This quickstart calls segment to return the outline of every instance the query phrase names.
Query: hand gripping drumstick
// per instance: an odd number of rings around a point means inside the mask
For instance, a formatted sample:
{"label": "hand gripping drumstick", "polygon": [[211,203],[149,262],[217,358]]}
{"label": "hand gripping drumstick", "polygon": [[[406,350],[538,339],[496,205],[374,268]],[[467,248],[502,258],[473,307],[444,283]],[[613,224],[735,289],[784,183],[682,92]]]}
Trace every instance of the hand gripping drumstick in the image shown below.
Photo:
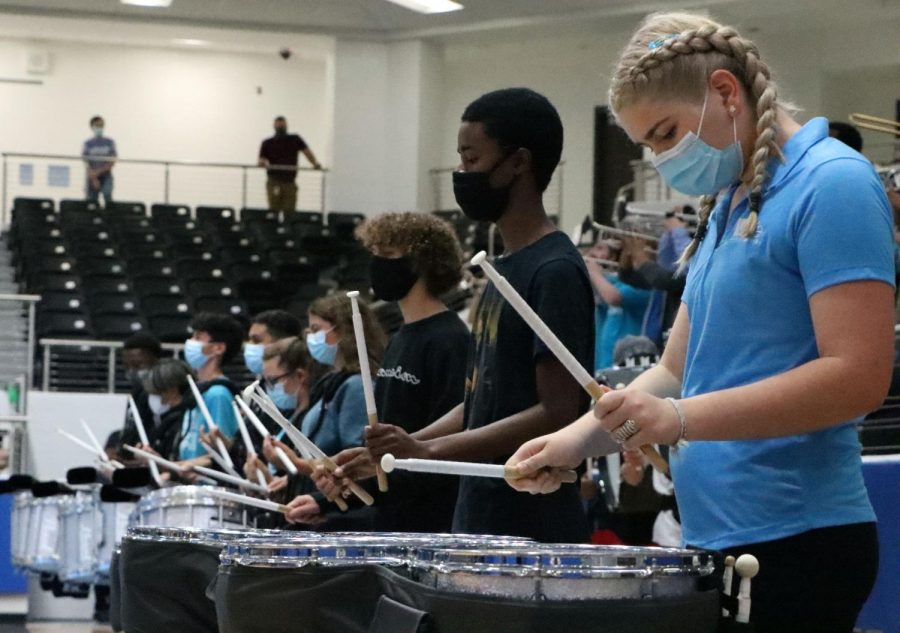
{"label": "hand gripping drumstick", "polygon": [[[298,449],[307,453],[311,459],[321,462],[330,473],[337,469],[337,464],[287,420],[274,405],[265,393],[260,391],[255,397],[256,401],[285,432]],[[351,482],[348,487],[352,493],[366,505],[371,505],[375,502],[371,495],[355,482]],[[333,501],[342,511],[346,511],[347,507],[343,499],[338,497]]]}
{"label": "hand gripping drumstick", "polygon": [[[353,291],[346,293],[351,301],[354,331],[366,406],[369,426],[374,427],[378,422],[377,411],[367,349],[363,324],[358,302],[359,291]],[[381,466],[376,463],[376,472],[379,491],[388,492],[388,480]]]}
{"label": "hand gripping drumstick", "polygon": [[[142,444],[146,446],[150,446],[149,440],[139,411],[133,397],[129,396],[128,404],[130,409]],[[148,464],[150,471],[154,481],[159,487],[163,487],[163,483],[161,479],[157,464],[153,459]]]}
{"label": "hand gripping drumstick", "polygon": [[[246,401],[252,399],[252,388],[258,385],[258,380],[252,384],[244,391],[243,398],[235,396],[235,401],[245,414],[247,419],[253,424],[257,431],[263,438],[272,436],[271,434],[255,413],[250,407]],[[285,470],[292,475],[297,475],[298,471],[295,465],[281,448],[276,445],[275,450],[276,454]]]}
{"label": "hand gripping drumstick", "polygon": [[90,427],[83,418],[79,420],[102,462],[109,464],[110,460],[105,451],[101,446],[96,436]]}
{"label": "hand gripping drumstick", "polygon": [[[256,452],[251,440],[244,420],[239,407],[233,400],[232,406],[238,425],[240,434],[243,441],[249,457],[256,457]],[[260,486],[267,487],[266,477],[259,468],[256,468],[257,481]]]}
{"label": "hand gripping drumstick", "polygon": [[[572,354],[511,285],[486,259],[486,253],[482,250],[472,258],[471,264],[481,267],[500,293],[544,343],[575,379],[594,400],[598,400],[608,390],[596,382]],[[641,451],[658,471],[668,475],[668,465],[655,448],[648,445],[641,447]]]}
{"label": "hand gripping drumstick", "polygon": [[[516,467],[492,464],[420,459],[396,459],[392,454],[384,454],[381,460],[381,468],[388,473],[396,469],[418,472],[453,475],[495,478],[513,480],[521,478]],[[575,483],[578,479],[577,473],[573,470],[559,470],[559,474],[563,483]]]}
{"label": "hand gripping drumstick", "polygon": [[123,468],[123,465],[116,461],[103,461],[103,459],[99,457],[95,448],[72,434],[67,432],[60,428],[57,428],[58,433],[64,437],[97,457],[99,462],[106,467],[116,469]]}
{"label": "hand gripping drumstick", "polygon": [[[206,421],[210,431],[219,429],[217,425],[213,419],[205,402],[192,376],[188,373],[187,380],[197,405]],[[218,451],[227,464],[233,469],[234,464],[221,438],[217,438],[216,442]]]}

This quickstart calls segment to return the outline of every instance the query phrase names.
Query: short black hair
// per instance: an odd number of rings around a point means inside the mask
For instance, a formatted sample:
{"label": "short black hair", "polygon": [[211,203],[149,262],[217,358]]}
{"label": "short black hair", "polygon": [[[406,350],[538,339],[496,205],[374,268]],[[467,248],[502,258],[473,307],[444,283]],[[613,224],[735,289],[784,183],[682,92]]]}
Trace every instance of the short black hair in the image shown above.
{"label": "short black hair", "polygon": [[99,115],[94,115],[90,120],[89,126],[93,127],[94,123],[100,121],[104,121],[103,117]]}
{"label": "short black hair", "polygon": [[275,122],[280,121],[285,121],[286,123],[286,118],[282,115],[277,115],[274,120]]}
{"label": "short black hair", "polygon": [[264,325],[272,337],[279,340],[285,338],[299,336],[302,329],[302,324],[299,318],[287,311],[278,309],[263,311],[252,318],[251,324],[257,324]]}
{"label": "short black hair", "polygon": [[191,327],[194,332],[201,331],[208,333],[212,342],[224,343],[226,348],[221,361],[223,365],[229,363],[241,349],[244,341],[244,330],[235,319],[225,314],[202,312],[195,315],[191,323]]}
{"label": "short black hair", "polygon": [[462,116],[462,122],[482,123],[486,134],[504,147],[528,149],[531,153],[533,170],[536,184],[541,192],[545,191],[560,160],[563,146],[563,126],[558,112],[546,97],[528,88],[507,88],[484,94],[467,106]]}
{"label": "short black hair", "polygon": [[829,122],[829,132],[832,132],[834,137],[858,152],[861,152],[863,147],[863,140],[861,134],[855,126],[845,122]]}
{"label": "short black hair", "polygon": [[162,347],[160,342],[156,337],[151,334],[143,332],[139,332],[132,335],[125,340],[123,346],[123,350],[142,350],[146,351],[159,360],[162,356]]}

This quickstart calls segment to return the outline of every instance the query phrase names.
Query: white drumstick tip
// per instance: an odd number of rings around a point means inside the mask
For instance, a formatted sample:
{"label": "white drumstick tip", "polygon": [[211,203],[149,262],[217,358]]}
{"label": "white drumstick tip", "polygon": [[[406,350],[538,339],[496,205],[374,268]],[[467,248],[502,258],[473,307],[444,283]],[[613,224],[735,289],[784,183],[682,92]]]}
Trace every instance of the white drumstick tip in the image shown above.
{"label": "white drumstick tip", "polygon": [[256,380],[245,388],[242,393],[242,396],[245,401],[249,401],[251,396],[254,392],[257,386],[260,384],[260,380]]}
{"label": "white drumstick tip", "polygon": [[737,558],[734,566],[737,574],[742,578],[753,578],[758,574],[760,566],[758,559],[754,556],[749,554],[744,554]]}
{"label": "white drumstick tip", "polygon": [[487,253],[485,251],[481,251],[475,255],[471,260],[471,265],[479,266],[485,261],[487,257]]}
{"label": "white drumstick tip", "polygon": [[358,298],[360,295],[359,291],[350,291],[346,293],[346,296],[350,298]]}
{"label": "white drumstick tip", "polygon": [[393,471],[395,467],[395,457],[391,454],[384,454],[381,460],[381,468],[385,473],[389,473]]}

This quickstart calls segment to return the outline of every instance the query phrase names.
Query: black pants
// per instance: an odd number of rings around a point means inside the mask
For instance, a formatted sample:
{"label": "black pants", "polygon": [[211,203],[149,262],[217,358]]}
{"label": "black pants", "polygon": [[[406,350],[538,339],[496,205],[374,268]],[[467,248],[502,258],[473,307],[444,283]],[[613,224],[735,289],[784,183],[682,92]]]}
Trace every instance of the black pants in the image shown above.
{"label": "black pants", "polygon": [[[878,569],[878,543],[875,523],[861,523],[814,530],[783,539],[728,549],[726,553],[733,555],[752,554],[760,561],[760,572],[752,581],[750,618],[756,633],[851,633],[857,617],[873,587]],[[731,594],[736,597],[740,578],[735,574]]]}

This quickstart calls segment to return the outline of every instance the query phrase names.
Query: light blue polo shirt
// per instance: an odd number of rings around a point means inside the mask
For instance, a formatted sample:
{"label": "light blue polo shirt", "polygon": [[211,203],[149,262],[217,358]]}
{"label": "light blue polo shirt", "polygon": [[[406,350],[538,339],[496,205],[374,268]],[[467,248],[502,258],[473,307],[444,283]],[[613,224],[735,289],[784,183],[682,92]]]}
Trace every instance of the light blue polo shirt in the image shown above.
{"label": "light blue polo shirt", "polygon": [[[818,117],[805,124],[783,147],[785,162],[773,159],[756,235],[749,240],[739,236],[739,221],[749,215],[746,199],[727,217],[733,189],[723,193],[710,218],[709,230],[691,264],[683,299],[689,314],[690,330],[683,385],[684,397],[745,385],[791,370],[818,357],[809,301],[814,293],[837,284],[860,280],[877,280],[893,285],[894,277],[891,210],[873,166],[862,156],[828,135],[827,120]],[[672,456],[671,464],[686,544],[716,549],[774,540],[818,528],[876,520],[861,475],[860,447],[853,419],[814,433],[765,440],[704,442],[696,440]]]}

